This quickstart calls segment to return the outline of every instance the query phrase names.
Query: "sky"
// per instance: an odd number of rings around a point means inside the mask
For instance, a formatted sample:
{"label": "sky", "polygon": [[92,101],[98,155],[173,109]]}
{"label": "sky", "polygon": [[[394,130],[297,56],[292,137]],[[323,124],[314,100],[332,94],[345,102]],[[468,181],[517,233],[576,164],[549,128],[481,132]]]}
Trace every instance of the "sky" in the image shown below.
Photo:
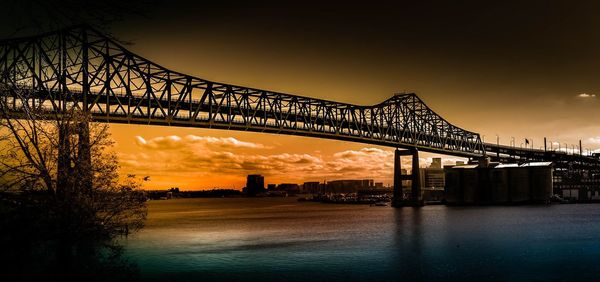
{"label": "sky", "polygon": [[[455,125],[481,134],[485,141],[509,145],[514,136],[516,147],[529,138],[537,149],[543,145],[543,138],[571,146],[581,140],[584,148],[596,149],[600,148],[600,96],[600,16],[600,3],[592,1],[371,1],[353,4],[348,1],[210,1],[131,1],[124,7],[117,1],[109,0],[102,2],[69,0],[71,6],[59,14],[70,14],[75,21],[88,16],[88,5],[96,12],[105,3],[119,11],[104,27],[119,39],[129,42],[128,48],[142,56],[171,69],[210,80],[362,105],[378,103],[399,92],[414,92],[439,114]],[[114,124],[111,130],[124,172],[151,175],[150,188],[180,187],[184,189],[205,189],[215,187],[242,188],[247,173],[264,173],[267,183],[316,181],[349,178],[370,178],[387,183],[391,182],[393,148],[312,138],[205,129],[122,125]],[[14,18],[28,8],[27,1],[13,1],[13,10],[4,10],[11,22],[0,29],[2,37],[12,35],[16,29],[7,27],[28,24],[28,17]],[[421,154],[423,166],[435,155]],[[456,158],[444,156],[447,164]]]}

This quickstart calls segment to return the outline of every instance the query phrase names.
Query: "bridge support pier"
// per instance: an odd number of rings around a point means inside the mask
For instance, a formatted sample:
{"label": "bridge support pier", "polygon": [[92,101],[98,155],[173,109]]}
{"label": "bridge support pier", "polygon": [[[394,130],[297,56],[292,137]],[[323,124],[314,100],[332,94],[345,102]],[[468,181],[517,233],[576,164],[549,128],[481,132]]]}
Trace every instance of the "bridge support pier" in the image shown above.
{"label": "bridge support pier", "polygon": [[[392,201],[392,206],[396,207],[413,206],[411,207],[423,206],[423,203],[421,195],[421,190],[418,150],[414,147],[413,149],[405,150],[396,149],[394,156],[394,193]],[[412,169],[411,174],[402,174],[401,156],[412,156]],[[411,192],[408,197],[404,197],[402,182],[404,180],[411,180]]]}
{"label": "bridge support pier", "polygon": [[[70,122],[65,122],[59,125],[58,169],[57,186],[57,190],[63,193],[70,193],[77,189],[81,191],[87,191],[92,189],[92,171],[89,123],[87,122],[78,122],[74,124]],[[77,152],[73,152],[73,147],[71,146],[72,136],[77,136]]]}
{"label": "bridge support pier", "polygon": [[58,129],[59,139],[58,149],[57,164],[57,192],[62,194],[66,193],[71,190],[73,186],[71,180],[73,173],[71,162],[71,147],[70,143],[71,139],[71,127],[67,124],[60,124]]}
{"label": "bridge support pier", "polygon": [[77,158],[75,171],[79,179],[78,187],[84,191],[88,191],[92,189],[92,169],[91,154],[90,135],[89,122],[85,121],[86,122],[80,122],[77,124],[78,146]]}

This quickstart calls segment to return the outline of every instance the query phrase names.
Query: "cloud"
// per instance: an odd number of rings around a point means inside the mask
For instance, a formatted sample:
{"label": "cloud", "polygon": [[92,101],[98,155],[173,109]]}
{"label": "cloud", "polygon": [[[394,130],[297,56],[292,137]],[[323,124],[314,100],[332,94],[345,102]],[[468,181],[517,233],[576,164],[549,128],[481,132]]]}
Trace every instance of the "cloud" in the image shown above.
{"label": "cloud", "polygon": [[588,141],[594,144],[600,144],[600,136],[598,136],[594,137],[588,138]]}
{"label": "cloud", "polygon": [[263,144],[240,141],[234,138],[230,137],[225,138],[221,137],[200,136],[188,135],[182,138],[176,135],[170,135],[172,136],[158,137],[147,140],[139,135],[135,137],[136,144],[141,147],[158,150],[184,150],[189,147],[208,146],[215,148],[230,149],[238,148],[261,149],[266,148]]}
{"label": "cloud", "polygon": [[577,97],[584,98],[595,98],[596,96],[595,94],[581,93],[582,94],[578,94]]}
{"label": "cloud", "polygon": [[[174,136],[166,136],[147,139],[140,136],[135,137],[139,152],[119,154],[121,164],[128,173],[151,175],[155,179],[162,179],[158,175],[162,175],[166,182],[178,177],[198,183],[198,187],[212,185],[203,183],[208,177],[226,179],[237,178],[241,184],[246,174],[260,173],[266,176],[269,183],[280,182],[290,182],[301,183],[305,181],[318,181],[340,179],[372,179],[390,184],[393,178],[394,154],[393,149],[386,149],[367,147],[356,150],[347,150],[325,154],[321,152],[303,153],[269,153],[271,148],[261,144],[243,141],[233,138],[223,138],[189,135],[184,137]],[[408,156],[402,158],[402,168],[410,170],[412,158]],[[431,158],[420,158],[420,167],[427,167],[431,162]],[[454,163],[457,159],[444,159],[444,164]]]}

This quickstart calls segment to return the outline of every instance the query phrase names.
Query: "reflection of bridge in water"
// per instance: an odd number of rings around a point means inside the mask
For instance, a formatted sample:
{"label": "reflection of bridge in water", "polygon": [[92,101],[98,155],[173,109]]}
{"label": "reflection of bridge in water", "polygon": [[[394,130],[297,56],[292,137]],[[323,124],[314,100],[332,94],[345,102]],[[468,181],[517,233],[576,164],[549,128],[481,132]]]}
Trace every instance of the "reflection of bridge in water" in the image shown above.
{"label": "reflection of bridge in water", "polygon": [[[413,180],[412,202],[416,201],[419,194],[418,169],[411,175],[400,175],[400,155],[413,156],[413,168],[418,168],[418,151],[422,151],[471,158],[487,156],[502,162],[551,161],[560,169],[567,171],[597,171],[600,167],[599,158],[580,154],[520,148],[483,143],[479,134],[462,129],[450,123],[433,111],[415,94],[399,94],[374,106],[363,106],[292,95],[209,81],[167,69],[129,51],[112,39],[87,26],[77,26],[58,31],[31,37],[0,41],[0,84],[3,98],[10,105],[13,113],[19,114],[25,105],[39,108],[49,114],[59,113],[68,109],[75,108],[91,113],[95,121],[103,122],[211,128],[306,136],[365,143],[405,149],[396,151],[395,172],[395,188],[404,179]],[[396,197],[402,192],[395,189]]]}

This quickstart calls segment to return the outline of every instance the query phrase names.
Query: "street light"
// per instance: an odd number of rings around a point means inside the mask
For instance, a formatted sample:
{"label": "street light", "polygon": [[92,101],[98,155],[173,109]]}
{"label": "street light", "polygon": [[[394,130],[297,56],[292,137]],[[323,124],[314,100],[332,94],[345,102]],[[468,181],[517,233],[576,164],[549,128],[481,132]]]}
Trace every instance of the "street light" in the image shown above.
{"label": "street light", "polygon": [[514,147],[515,147],[515,137],[512,137],[511,135],[511,146]]}
{"label": "street light", "polygon": [[500,150],[499,145],[499,136],[500,135],[496,134],[497,140],[497,158],[499,159]]}

